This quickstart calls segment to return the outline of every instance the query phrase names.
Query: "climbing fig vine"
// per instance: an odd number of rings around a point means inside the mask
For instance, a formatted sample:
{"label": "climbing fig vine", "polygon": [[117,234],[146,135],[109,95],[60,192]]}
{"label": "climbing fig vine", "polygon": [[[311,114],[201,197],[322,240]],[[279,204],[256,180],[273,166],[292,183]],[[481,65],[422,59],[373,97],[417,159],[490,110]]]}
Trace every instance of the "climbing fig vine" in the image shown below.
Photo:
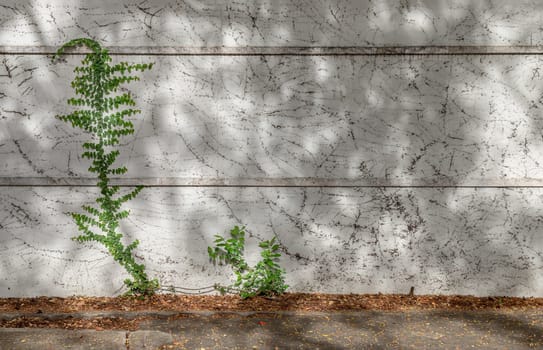
{"label": "climbing fig vine", "polygon": [[230,286],[215,285],[215,289],[222,293],[233,292],[237,292],[244,299],[259,295],[271,296],[281,294],[285,292],[289,286],[285,284],[285,270],[279,266],[278,261],[281,255],[279,252],[280,246],[276,242],[276,237],[259,243],[262,259],[253,267],[249,266],[243,257],[243,253],[245,246],[245,228],[236,226],[230,231],[231,239],[226,239],[219,235],[215,236],[216,247],[208,247],[208,254],[212,262],[221,264],[224,263],[231,265],[236,277],[235,283]]}
{"label": "climbing fig vine", "polygon": [[134,250],[140,242],[136,240],[125,246],[122,241],[124,235],[119,232],[119,221],[129,216],[129,211],[121,209],[122,204],[136,197],[143,187],[138,186],[124,194],[120,194],[120,187],[110,184],[110,175],[124,175],[128,169],[124,166],[113,166],[120,153],[116,148],[120,143],[120,138],[134,133],[133,123],[127,118],[142,111],[132,108],[136,105],[129,92],[119,93],[120,84],[140,80],[133,72],[142,72],[152,68],[152,64],[132,64],[125,62],[114,64],[107,50],[101,47],[100,43],[88,38],[79,38],[68,42],[61,46],[52,59],[54,60],[63,54],[66,48],[84,46],[91,50],[74,70],[76,76],[71,84],[77,97],[68,99],[67,103],[78,108],[70,114],[56,116],[61,120],[90,134],[92,141],[83,143],[84,151],[81,156],[90,160],[91,164],[88,171],[97,175],[97,185],[101,192],[96,200],[97,206],[83,205],[82,208],[86,213],[70,213],[81,234],[73,238],[79,242],[97,242],[105,246],[114,259],[127,271],[131,278],[127,278],[124,282],[128,290],[127,294],[140,296],[153,295],[159,286],[157,279],[150,279],[145,271],[145,266],[136,262]]}

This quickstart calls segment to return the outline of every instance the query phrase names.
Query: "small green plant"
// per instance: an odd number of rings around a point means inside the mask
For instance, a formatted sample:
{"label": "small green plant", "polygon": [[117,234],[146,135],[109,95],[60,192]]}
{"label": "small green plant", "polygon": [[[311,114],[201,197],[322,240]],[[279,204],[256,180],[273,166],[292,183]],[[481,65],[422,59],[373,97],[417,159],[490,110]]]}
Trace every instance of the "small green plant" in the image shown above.
{"label": "small green plant", "polygon": [[240,228],[236,226],[230,231],[231,239],[226,239],[218,235],[215,236],[215,247],[208,247],[208,254],[213,263],[223,263],[230,264],[236,276],[236,282],[231,286],[224,286],[216,285],[215,288],[222,293],[231,292],[237,292],[243,299],[259,295],[271,296],[284,293],[289,286],[285,284],[284,277],[285,272],[277,263],[280,257],[279,248],[275,237],[270,240],[264,241],[258,245],[262,248],[261,255],[262,259],[254,267],[250,267],[244,259],[243,254],[245,243],[245,234],[244,227]]}
{"label": "small green plant", "polygon": [[[110,185],[110,175],[121,175],[127,172],[127,167],[112,167],[120,152],[114,148],[119,145],[121,137],[134,133],[132,121],[124,119],[142,111],[131,108],[136,105],[129,92],[119,93],[118,89],[121,84],[139,80],[139,77],[129,74],[135,71],[141,72],[152,68],[152,64],[131,64],[124,62],[111,65],[112,60],[107,50],[101,47],[99,43],[89,38],[79,38],[68,42],[60,47],[53,58],[54,60],[64,53],[65,49],[83,45],[91,50],[82,61],[82,65],[74,69],[76,75],[71,85],[78,97],[68,99],[67,104],[81,108],[69,114],[57,116],[57,118],[89,133],[93,141],[83,143],[84,150],[82,157],[92,161],[89,171],[98,175],[97,183],[101,194],[96,200],[98,207],[86,205],[81,207],[87,214],[70,213],[81,233],[73,239],[79,242],[95,241],[104,245],[112,256],[128,273],[133,278],[124,280],[129,295],[144,296],[154,294],[159,286],[157,279],[150,280],[145,271],[145,266],[136,262],[133,251],[139,244],[138,239],[127,245],[122,244],[123,235],[118,232],[120,220],[126,218],[130,212],[121,209],[122,204],[136,197],[143,187],[139,186],[124,195],[119,194],[120,186]],[[125,109],[118,109],[123,106],[129,106]]]}

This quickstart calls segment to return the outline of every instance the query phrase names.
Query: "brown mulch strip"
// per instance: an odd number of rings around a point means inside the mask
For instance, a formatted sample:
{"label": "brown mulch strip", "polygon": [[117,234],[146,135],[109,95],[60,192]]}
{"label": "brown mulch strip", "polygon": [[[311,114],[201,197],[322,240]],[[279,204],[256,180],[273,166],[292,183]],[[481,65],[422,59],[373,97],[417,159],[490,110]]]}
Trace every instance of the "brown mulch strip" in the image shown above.
{"label": "brown mulch strip", "polygon": [[[321,312],[373,310],[378,311],[437,310],[539,310],[543,311],[543,298],[448,296],[426,295],[415,296],[403,295],[362,295],[352,294],[344,295],[308,293],[289,293],[272,298],[258,297],[244,300],[236,296],[227,295],[193,296],[166,294],[153,296],[142,300],[130,297],[71,297],[67,298],[49,297],[23,298],[0,298],[0,313],[17,315],[13,317],[0,318],[0,327],[20,328],[27,327],[76,329],[94,329],[98,330],[111,329],[135,330],[143,319],[157,318],[152,316],[131,317],[111,316],[80,317],[69,315],[90,312],[135,312],[139,311],[152,312],[170,311],[179,312],[202,311],[229,311],[262,312],[285,311]],[[47,318],[45,314],[65,314],[66,317]]]}
{"label": "brown mulch strip", "polygon": [[23,316],[7,320],[0,319],[0,328],[55,328],[75,330],[81,329],[104,330],[127,330],[134,331],[138,329],[139,323],[143,320],[151,318],[146,317],[142,317],[127,319],[120,317],[107,317],[85,318],[50,319],[28,316]]}
{"label": "brown mulch strip", "polygon": [[67,298],[49,297],[23,298],[0,298],[0,313],[65,313],[99,311],[177,311],[181,312],[194,311],[318,311],[324,312],[370,310],[390,311],[444,309],[448,310],[537,309],[543,308],[543,298],[451,296],[428,295],[412,296],[405,295],[363,294],[329,294],[307,293],[288,293],[273,298],[257,297],[243,300],[237,296],[225,295],[192,296],[168,294],[157,295],[142,300],[130,297],[80,297],[76,296]]}

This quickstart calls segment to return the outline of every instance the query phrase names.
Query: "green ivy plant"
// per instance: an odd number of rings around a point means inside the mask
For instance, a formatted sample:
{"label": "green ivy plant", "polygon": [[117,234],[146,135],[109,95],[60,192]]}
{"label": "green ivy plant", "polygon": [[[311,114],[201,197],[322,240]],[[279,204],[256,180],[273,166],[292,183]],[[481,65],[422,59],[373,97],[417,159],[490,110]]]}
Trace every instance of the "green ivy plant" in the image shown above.
{"label": "green ivy plant", "polygon": [[[97,206],[85,205],[81,207],[86,213],[70,213],[81,234],[73,239],[79,242],[95,241],[105,246],[114,259],[132,276],[123,281],[128,289],[127,295],[145,296],[154,294],[159,286],[157,279],[149,279],[145,271],[145,266],[136,262],[133,251],[139,244],[138,239],[127,245],[122,244],[123,235],[119,231],[119,221],[129,216],[129,211],[121,209],[122,204],[136,197],[143,187],[139,185],[124,195],[119,194],[120,187],[110,184],[110,175],[123,175],[128,171],[125,166],[115,167],[113,165],[120,152],[114,148],[120,144],[120,138],[134,133],[133,123],[127,118],[142,111],[132,108],[136,105],[129,92],[120,93],[119,88],[122,84],[138,80],[140,77],[130,74],[137,71],[142,72],[152,68],[152,64],[132,64],[125,62],[111,64],[112,60],[107,50],[101,47],[100,43],[88,38],[79,38],[68,42],[61,46],[53,57],[53,61],[64,53],[68,47],[86,46],[90,51],[81,62],[82,65],[73,69],[76,75],[71,85],[78,97],[68,99],[67,104],[80,108],[69,114],[56,116],[61,120],[83,130],[92,136],[92,141],[83,143],[84,150],[82,157],[93,161],[88,171],[97,175],[97,184],[101,194],[96,200]],[[124,105],[128,108],[121,109]]]}
{"label": "green ivy plant", "polygon": [[285,284],[284,277],[285,271],[278,266],[278,261],[281,255],[279,252],[280,246],[276,242],[276,238],[262,242],[258,245],[262,249],[261,254],[262,259],[252,268],[248,265],[243,256],[245,244],[245,227],[240,228],[236,226],[230,231],[231,239],[226,239],[218,235],[215,236],[215,247],[208,247],[208,254],[213,263],[225,264],[230,264],[236,277],[234,284],[230,286],[224,286],[216,285],[215,288],[222,293],[231,292],[237,292],[243,299],[259,295],[270,296],[284,293],[289,286]]}

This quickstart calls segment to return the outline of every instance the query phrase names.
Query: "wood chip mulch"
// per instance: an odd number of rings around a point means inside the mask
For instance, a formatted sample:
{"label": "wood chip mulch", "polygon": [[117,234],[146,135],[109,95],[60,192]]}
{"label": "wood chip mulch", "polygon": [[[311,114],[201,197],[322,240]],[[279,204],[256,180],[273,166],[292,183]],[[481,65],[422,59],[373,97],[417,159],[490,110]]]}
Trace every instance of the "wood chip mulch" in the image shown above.
{"label": "wood chip mulch", "polygon": [[47,319],[38,317],[26,316],[22,316],[7,320],[0,319],[0,328],[55,328],[75,330],[81,329],[102,330],[128,330],[133,331],[137,330],[140,322],[150,318],[146,317],[127,319],[120,317],[106,317],[84,318],[74,318],[70,317],[63,319]]}
{"label": "wood chip mulch", "polygon": [[226,295],[191,296],[167,294],[158,295],[141,300],[130,297],[80,297],[76,296],[67,298],[49,297],[23,298],[0,298],[0,314],[17,314],[17,317],[0,318],[0,327],[40,327],[74,329],[121,329],[134,330],[141,321],[149,317],[87,317],[85,318],[68,316],[55,319],[43,318],[47,314],[73,314],[89,312],[136,312],[140,311],[151,312],[171,311],[178,312],[203,311],[225,311],[263,312],[282,311],[317,312],[329,312],[371,310],[382,311],[431,310],[543,310],[543,298],[451,296],[423,295],[418,296],[373,294],[369,295],[346,294],[344,295],[308,293],[288,293],[273,298],[257,297],[244,300],[236,296]]}

